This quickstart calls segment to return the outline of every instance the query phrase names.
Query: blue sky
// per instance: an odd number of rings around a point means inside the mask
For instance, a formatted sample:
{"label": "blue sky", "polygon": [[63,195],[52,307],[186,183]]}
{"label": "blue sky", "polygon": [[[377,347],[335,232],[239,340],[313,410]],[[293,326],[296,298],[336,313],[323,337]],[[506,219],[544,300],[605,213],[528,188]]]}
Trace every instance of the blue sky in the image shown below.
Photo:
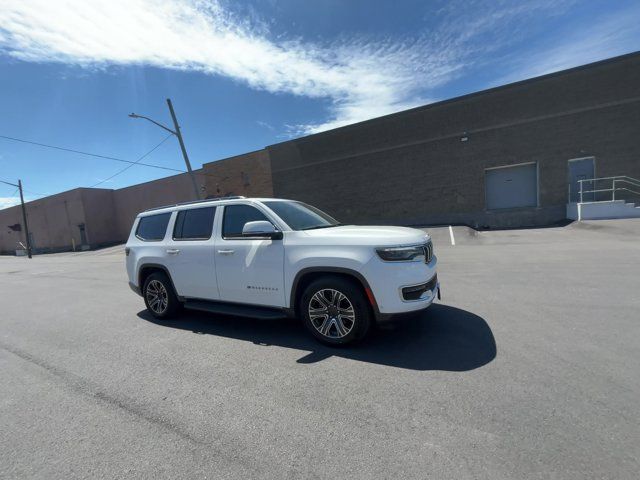
{"label": "blue sky", "polygon": [[[59,0],[6,0],[0,10],[0,134],[134,161],[162,141],[166,134],[149,123],[126,117],[133,111],[170,124],[165,98],[172,97],[194,167],[289,139],[448,98],[630,52],[640,50],[640,3],[636,1],[493,1],[258,0],[245,1],[167,0]],[[104,181],[127,165],[0,139],[0,180],[23,179],[28,199]],[[136,165],[99,186],[117,188],[166,176],[169,172]],[[184,168],[177,141],[171,137],[143,161],[173,168]],[[17,203],[13,188],[0,184],[0,208]]]}

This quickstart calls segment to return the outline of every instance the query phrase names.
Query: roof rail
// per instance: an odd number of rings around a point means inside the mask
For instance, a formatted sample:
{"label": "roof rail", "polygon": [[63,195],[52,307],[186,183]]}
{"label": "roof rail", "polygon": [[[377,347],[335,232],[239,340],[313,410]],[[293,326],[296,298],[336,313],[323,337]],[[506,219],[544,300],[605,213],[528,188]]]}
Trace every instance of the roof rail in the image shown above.
{"label": "roof rail", "polygon": [[224,197],[218,197],[192,201],[184,202],[156,207],[150,208],[143,211],[145,212],[157,210],[174,207],[201,203],[208,202],[223,200],[242,199],[247,198],[243,196],[226,196]]}

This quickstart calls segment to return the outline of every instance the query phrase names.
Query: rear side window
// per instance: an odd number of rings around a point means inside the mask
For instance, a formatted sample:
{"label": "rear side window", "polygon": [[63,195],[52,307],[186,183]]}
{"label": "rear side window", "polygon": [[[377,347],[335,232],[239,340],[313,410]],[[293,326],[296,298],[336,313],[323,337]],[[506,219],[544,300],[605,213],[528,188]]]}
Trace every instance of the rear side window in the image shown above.
{"label": "rear side window", "polygon": [[163,239],[167,228],[167,227],[171,214],[170,212],[161,214],[141,217],[138,224],[136,232],[136,237],[145,241],[158,241]]}
{"label": "rear side window", "polygon": [[215,207],[200,208],[179,211],[177,217],[174,229],[173,238],[176,240],[206,240],[211,238],[215,211]]}
{"label": "rear side window", "polygon": [[240,237],[244,226],[246,222],[265,220],[270,221],[262,212],[253,206],[245,205],[229,205],[224,207],[224,216],[222,234],[223,238],[236,237]]}

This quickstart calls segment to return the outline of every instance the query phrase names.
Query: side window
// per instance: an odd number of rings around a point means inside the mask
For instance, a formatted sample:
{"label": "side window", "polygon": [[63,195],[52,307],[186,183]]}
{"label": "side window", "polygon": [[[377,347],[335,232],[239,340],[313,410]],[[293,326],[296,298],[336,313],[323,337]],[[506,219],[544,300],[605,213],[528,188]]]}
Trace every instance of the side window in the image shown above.
{"label": "side window", "polygon": [[164,238],[167,227],[171,214],[172,213],[164,213],[162,214],[141,217],[138,224],[136,232],[136,237],[145,241],[159,241]]}
{"label": "side window", "polygon": [[174,240],[206,240],[211,238],[215,211],[215,207],[205,207],[179,211],[177,217],[174,229],[173,236]]}
{"label": "side window", "polygon": [[252,221],[264,220],[269,221],[267,217],[255,207],[247,205],[229,205],[224,207],[224,215],[222,233],[223,238],[227,238],[240,237],[245,223]]}

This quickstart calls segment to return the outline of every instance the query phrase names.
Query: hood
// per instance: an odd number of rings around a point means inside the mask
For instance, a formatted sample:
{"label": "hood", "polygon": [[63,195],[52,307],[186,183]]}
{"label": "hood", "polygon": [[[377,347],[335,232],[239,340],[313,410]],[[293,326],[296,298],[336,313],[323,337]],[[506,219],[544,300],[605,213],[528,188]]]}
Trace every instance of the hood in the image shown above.
{"label": "hood", "polygon": [[346,225],[342,226],[302,231],[307,236],[316,239],[329,241],[347,245],[365,245],[384,246],[417,244],[425,242],[430,236],[423,231],[418,229],[406,227],[386,226],[367,226]]}

